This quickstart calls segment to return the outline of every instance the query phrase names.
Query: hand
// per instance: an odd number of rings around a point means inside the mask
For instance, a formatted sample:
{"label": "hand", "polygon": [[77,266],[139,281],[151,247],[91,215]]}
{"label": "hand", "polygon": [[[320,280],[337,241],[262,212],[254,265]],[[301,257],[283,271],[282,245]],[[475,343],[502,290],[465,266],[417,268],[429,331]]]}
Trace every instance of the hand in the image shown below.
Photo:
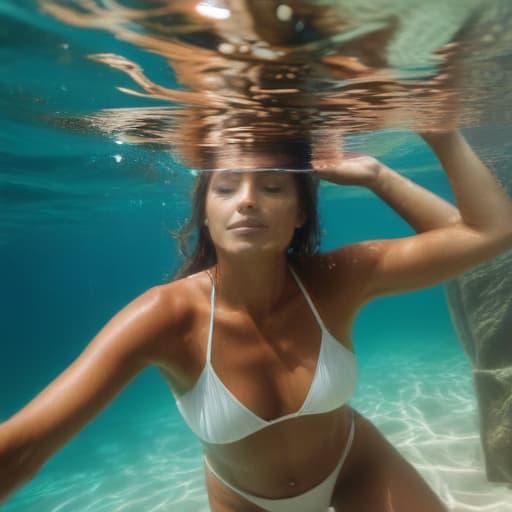
{"label": "hand", "polygon": [[350,185],[370,187],[377,181],[380,172],[383,166],[378,160],[370,156],[353,153],[346,153],[338,156],[334,159],[313,159],[311,162],[314,170],[320,178],[330,182],[342,185]]}

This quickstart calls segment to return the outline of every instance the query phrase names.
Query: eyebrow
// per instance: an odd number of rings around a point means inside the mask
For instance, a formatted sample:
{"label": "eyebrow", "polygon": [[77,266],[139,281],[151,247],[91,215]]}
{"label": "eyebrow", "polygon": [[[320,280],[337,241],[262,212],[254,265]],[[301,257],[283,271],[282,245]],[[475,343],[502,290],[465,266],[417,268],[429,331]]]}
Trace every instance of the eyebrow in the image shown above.
{"label": "eyebrow", "polygon": [[290,174],[289,172],[283,169],[270,169],[266,168],[264,169],[252,169],[248,170],[244,169],[230,169],[214,171],[215,175],[226,176],[224,175],[233,176],[238,176],[244,174],[253,174],[257,177],[262,176],[277,176],[281,177]]}

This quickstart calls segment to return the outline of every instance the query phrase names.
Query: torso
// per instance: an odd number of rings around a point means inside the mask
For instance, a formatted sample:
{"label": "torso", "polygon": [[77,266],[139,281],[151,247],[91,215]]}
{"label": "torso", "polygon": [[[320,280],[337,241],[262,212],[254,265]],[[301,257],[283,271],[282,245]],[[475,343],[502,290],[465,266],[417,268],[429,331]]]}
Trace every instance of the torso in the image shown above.
{"label": "torso", "polygon": [[[318,358],[321,340],[320,328],[303,295],[294,283],[290,280],[290,294],[279,309],[273,312],[272,316],[257,325],[245,312],[227,310],[218,302],[216,309],[211,361],[217,375],[238,401],[264,420],[271,420],[299,410],[307,395],[312,382]],[[296,417],[272,425],[236,442],[225,444],[203,444],[211,465],[230,483],[247,492],[272,498],[291,496],[301,493],[323,480],[337,463],[346,441],[350,425],[346,406],[328,412]],[[210,280],[204,272],[168,286],[181,286],[180,292],[192,307],[185,335],[179,349],[161,364],[162,372],[174,391],[179,394],[191,389],[203,371],[206,357],[210,308]],[[351,332],[353,320],[360,304],[357,286],[350,272],[339,268],[332,271],[322,264],[310,264],[297,270],[329,332],[352,351]],[[340,287],[344,290],[340,301]]]}

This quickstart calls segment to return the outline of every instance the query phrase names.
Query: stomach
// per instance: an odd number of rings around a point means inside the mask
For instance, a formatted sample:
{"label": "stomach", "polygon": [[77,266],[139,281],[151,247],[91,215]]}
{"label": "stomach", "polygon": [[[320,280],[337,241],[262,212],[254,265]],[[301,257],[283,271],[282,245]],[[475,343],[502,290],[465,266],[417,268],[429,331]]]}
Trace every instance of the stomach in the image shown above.
{"label": "stomach", "polygon": [[203,443],[205,455],[214,471],[233,486],[250,494],[276,499],[297,495],[310,489],[325,479],[337,465],[347,442],[351,423],[351,414],[349,406],[345,405],[340,408],[325,413],[300,416],[274,424],[241,440],[227,444],[213,444]]}

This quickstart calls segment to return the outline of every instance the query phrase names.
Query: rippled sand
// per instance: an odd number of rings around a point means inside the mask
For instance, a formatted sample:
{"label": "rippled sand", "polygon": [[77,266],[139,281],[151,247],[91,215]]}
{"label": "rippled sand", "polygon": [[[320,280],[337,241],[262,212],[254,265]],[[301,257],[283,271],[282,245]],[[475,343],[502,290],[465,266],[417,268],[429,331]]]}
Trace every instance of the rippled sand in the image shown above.
{"label": "rippled sand", "polygon": [[[353,405],[373,420],[399,449],[419,470],[454,512],[484,511],[489,512],[511,512],[512,491],[505,486],[490,485],[485,479],[477,427],[477,418],[468,368],[460,356],[449,359],[444,358],[440,364],[425,366],[425,354],[419,354],[416,359],[409,355],[403,358],[376,356],[368,361],[361,370],[361,380]],[[149,512],[158,511],[207,512],[208,508],[204,487],[200,446],[183,428],[181,420],[173,416],[151,420],[137,434],[134,447],[124,437],[117,442],[94,445],[95,457],[102,463],[95,467],[87,453],[88,464],[95,469],[81,468],[80,460],[65,460],[69,466],[45,471],[4,508],[5,512],[122,512]]]}

